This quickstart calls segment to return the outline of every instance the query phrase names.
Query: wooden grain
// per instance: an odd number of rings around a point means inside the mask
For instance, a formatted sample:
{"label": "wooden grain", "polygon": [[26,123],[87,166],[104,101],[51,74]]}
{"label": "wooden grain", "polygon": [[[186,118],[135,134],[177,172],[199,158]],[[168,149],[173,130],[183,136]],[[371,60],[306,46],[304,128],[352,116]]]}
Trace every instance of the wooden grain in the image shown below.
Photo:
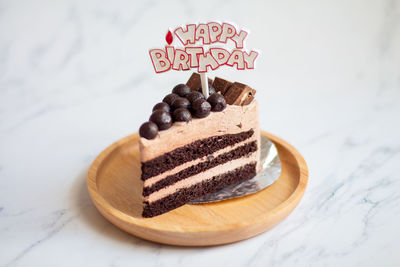
{"label": "wooden grain", "polygon": [[118,227],[138,237],[156,242],[175,245],[190,246],[206,246],[230,243],[246,239],[252,237],[268,230],[285,218],[296,207],[304,193],[308,179],[308,171],[307,166],[303,158],[296,149],[283,140],[266,132],[261,132],[264,136],[268,137],[277,147],[282,164],[282,172],[280,177],[274,184],[255,194],[235,199],[206,204],[186,205],[165,214],[152,218],[142,218],[141,191],[139,151],[138,146],[138,134],[134,134],[118,141],[103,151],[92,164],[89,170],[87,180],[88,189],[94,203],[103,216]]}

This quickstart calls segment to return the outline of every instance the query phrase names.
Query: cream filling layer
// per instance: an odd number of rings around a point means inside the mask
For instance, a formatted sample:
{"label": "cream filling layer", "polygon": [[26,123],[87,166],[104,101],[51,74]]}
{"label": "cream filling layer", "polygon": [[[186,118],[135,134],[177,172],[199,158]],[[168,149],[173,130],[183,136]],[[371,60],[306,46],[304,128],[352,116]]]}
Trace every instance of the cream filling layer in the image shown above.
{"label": "cream filling layer", "polygon": [[150,203],[158,200],[164,197],[174,193],[180,189],[189,187],[201,182],[208,180],[215,176],[228,172],[245,165],[253,162],[256,163],[257,161],[257,153],[251,153],[248,157],[244,157],[230,161],[226,163],[222,164],[198,174],[189,177],[183,180],[179,181],[174,184],[161,189],[153,193],[148,196],[144,197],[144,201],[148,201]]}
{"label": "cream filling layer", "polygon": [[158,175],[152,177],[144,181],[144,187],[149,187],[168,176],[176,174],[181,171],[185,169],[203,162],[206,162],[210,156],[214,157],[214,158],[237,148],[241,146],[246,145],[257,140],[255,136],[254,135],[249,139],[247,139],[241,142],[237,143],[232,146],[227,147],[219,150],[213,153],[197,159],[184,163],[170,170],[164,172]]}

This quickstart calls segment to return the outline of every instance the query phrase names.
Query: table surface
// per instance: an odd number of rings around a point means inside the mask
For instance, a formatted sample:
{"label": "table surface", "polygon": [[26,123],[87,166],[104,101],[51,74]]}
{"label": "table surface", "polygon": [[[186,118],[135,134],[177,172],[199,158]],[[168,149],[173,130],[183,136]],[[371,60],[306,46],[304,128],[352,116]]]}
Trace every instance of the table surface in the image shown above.
{"label": "table surface", "polygon": [[[59,1],[1,1],[0,9],[0,266],[189,266],[330,266],[400,266],[399,244],[400,200],[400,1],[259,1],[255,2],[197,1],[98,1]],[[249,84],[257,90],[257,98],[260,103],[261,128],[287,140],[303,154],[309,166],[310,174],[309,185],[301,203],[290,216],[272,230],[249,240],[224,246],[204,248],[183,248],[156,244],[139,239],[122,232],[103,218],[94,207],[87,193],[85,178],[89,166],[99,152],[113,142],[136,131],[150,114],[152,106],[168,93],[175,84],[186,81],[189,72],[170,72],[160,75],[154,73],[148,54],[148,49],[162,46],[167,28],[198,21],[206,22],[211,20],[230,21],[251,30],[247,38],[247,47],[262,50],[255,71],[240,71],[224,68],[212,74]]]}

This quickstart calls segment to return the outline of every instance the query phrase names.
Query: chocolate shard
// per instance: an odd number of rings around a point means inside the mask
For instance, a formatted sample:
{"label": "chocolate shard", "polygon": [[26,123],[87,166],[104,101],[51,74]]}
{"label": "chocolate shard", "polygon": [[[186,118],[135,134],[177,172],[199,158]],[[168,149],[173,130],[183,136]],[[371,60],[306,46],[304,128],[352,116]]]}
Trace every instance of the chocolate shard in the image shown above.
{"label": "chocolate shard", "polygon": [[193,73],[189,79],[186,84],[192,91],[197,89],[200,85],[201,87],[201,82],[200,75],[197,73]]}
{"label": "chocolate shard", "polygon": [[218,77],[215,77],[213,84],[213,86],[216,91],[216,92],[220,92],[223,95],[227,92],[229,88],[232,84],[232,82],[223,79]]}
{"label": "chocolate shard", "polygon": [[239,105],[241,106],[250,104],[254,98],[254,96],[256,92],[257,91],[253,89],[246,85],[241,83],[235,82],[230,86],[228,90],[224,95],[227,104],[234,105]]}
{"label": "chocolate shard", "polygon": [[[192,91],[196,91],[200,86],[201,88],[201,81],[200,74],[194,72],[189,79],[186,84]],[[210,86],[213,82],[213,80],[209,78],[208,77],[208,82]]]}

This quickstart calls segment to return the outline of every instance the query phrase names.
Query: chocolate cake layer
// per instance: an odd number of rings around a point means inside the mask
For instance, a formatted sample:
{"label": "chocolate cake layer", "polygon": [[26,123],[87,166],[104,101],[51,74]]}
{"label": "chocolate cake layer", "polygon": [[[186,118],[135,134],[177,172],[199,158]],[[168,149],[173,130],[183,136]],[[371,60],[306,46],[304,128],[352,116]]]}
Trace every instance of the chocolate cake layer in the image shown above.
{"label": "chocolate cake layer", "polygon": [[204,171],[225,163],[232,160],[247,156],[256,151],[257,149],[257,142],[253,141],[243,145],[233,150],[227,152],[217,157],[209,159],[196,165],[191,166],[175,174],[168,176],[149,187],[143,187],[143,196],[147,196],[165,187],[192,176]]}
{"label": "chocolate cake layer", "polygon": [[181,189],[174,193],[152,203],[144,202],[144,207],[143,211],[142,216],[148,218],[156,216],[174,209],[180,207],[188,202],[208,193],[213,192],[240,181],[250,179],[256,175],[256,162],[254,162],[243,166],[232,171],[216,176],[215,176],[210,179],[194,185],[190,187]]}
{"label": "chocolate cake layer", "polygon": [[141,170],[142,168],[142,174],[141,179],[144,180],[174,168],[184,163],[204,156],[215,152],[226,147],[230,146],[248,139],[253,136],[255,130],[251,129],[247,131],[235,134],[228,134],[219,136],[215,136],[196,141],[187,145],[178,148],[153,159],[142,163]]}

